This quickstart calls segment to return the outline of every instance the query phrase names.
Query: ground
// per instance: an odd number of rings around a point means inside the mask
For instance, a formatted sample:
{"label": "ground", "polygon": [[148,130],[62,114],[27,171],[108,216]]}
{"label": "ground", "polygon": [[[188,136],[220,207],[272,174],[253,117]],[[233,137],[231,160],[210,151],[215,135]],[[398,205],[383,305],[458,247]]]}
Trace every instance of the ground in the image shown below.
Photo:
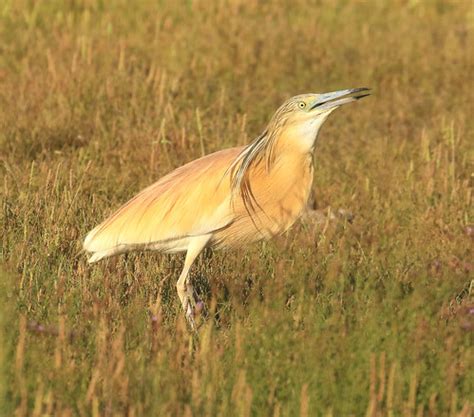
{"label": "ground", "polygon": [[[472,341],[474,328],[472,172],[474,120],[473,116],[472,3],[468,1],[244,1],[129,2],[92,0],[35,2],[23,0],[3,0],[0,6],[0,58],[1,284],[0,415],[26,416],[468,416],[472,411],[474,386]],[[188,331],[174,288],[184,257],[151,253],[127,255],[89,266],[80,243],[89,230],[138,191],[177,166],[209,152],[246,143],[260,133],[276,108],[288,97],[305,92],[324,92],[353,87],[372,87],[373,96],[335,111],[322,129],[315,154],[314,205],[319,209],[345,210],[354,218],[323,222],[302,221],[276,240],[233,251],[206,253],[193,268],[193,278],[210,311],[196,340]]]}

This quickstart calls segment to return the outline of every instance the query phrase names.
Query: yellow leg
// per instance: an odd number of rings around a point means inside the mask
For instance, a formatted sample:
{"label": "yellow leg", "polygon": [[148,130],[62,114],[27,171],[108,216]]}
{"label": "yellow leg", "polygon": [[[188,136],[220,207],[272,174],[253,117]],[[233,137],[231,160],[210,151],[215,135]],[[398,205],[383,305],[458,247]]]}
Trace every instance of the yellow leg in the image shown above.
{"label": "yellow leg", "polygon": [[194,306],[195,308],[194,291],[193,286],[189,277],[189,271],[196,258],[203,251],[210,238],[210,234],[191,238],[186,255],[184,266],[176,285],[177,291],[184,311],[187,319],[192,329],[196,331],[196,327],[194,319]]}

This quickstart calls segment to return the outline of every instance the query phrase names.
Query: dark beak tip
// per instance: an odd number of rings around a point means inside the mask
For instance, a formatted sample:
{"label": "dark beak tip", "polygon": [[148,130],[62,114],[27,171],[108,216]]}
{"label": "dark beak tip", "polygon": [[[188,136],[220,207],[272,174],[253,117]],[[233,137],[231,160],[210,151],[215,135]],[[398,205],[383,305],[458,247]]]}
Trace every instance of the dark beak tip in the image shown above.
{"label": "dark beak tip", "polygon": [[352,89],[351,94],[362,92],[370,92],[371,90],[371,88],[363,87],[358,88]]}
{"label": "dark beak tip", "polygon": [[355,100],[359,100],[360,99],[371,95],[372,93],[371,89],[366,87],[362,87],[360,88],[356,88],[352,90],[350,94],[352,95]]}

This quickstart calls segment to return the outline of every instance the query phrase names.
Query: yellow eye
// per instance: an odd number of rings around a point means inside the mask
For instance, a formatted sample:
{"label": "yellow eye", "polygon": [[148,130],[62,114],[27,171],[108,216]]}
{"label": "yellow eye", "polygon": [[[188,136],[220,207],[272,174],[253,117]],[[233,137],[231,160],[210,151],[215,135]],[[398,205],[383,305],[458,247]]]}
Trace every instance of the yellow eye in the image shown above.
{"label": "yellow eye", "polygon": [[299,102],[298,105],[299,108],[302,109],[306,107],[306,103],[304,102]]}

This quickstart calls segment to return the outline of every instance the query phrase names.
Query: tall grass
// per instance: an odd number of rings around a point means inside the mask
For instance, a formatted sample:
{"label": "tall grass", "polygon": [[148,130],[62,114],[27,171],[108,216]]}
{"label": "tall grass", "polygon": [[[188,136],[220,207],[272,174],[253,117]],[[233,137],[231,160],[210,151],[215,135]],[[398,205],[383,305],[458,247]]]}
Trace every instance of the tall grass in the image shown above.
{"label": "tall grass", "polygon": [[[472,5],[469,1],[279,1],[170,2],[81,0],[39,2],[4,0],[0,5],[0,57],[1,253],[1,414],[7,416],[406,416],[471,416],[474,399],[472,213],[473,118]],[[336,112],[324,127],[316,150],[315,195],[317,208],[353,212],[354,221],[299,222],[290,232],[275,240],[234,251],[205,254],[193,270],[193,280],[210,309],[197,342],[187,330],[175,292],[175,282],[183,260],[179,255],[131,254],[90,266],[80,248],[84,234],[133,194],[172,169],[207,152],[246,143],[259,133],[277,106],[288,96],[303,92],[322,92],[361,85],[374,88],[374,96]]]}

